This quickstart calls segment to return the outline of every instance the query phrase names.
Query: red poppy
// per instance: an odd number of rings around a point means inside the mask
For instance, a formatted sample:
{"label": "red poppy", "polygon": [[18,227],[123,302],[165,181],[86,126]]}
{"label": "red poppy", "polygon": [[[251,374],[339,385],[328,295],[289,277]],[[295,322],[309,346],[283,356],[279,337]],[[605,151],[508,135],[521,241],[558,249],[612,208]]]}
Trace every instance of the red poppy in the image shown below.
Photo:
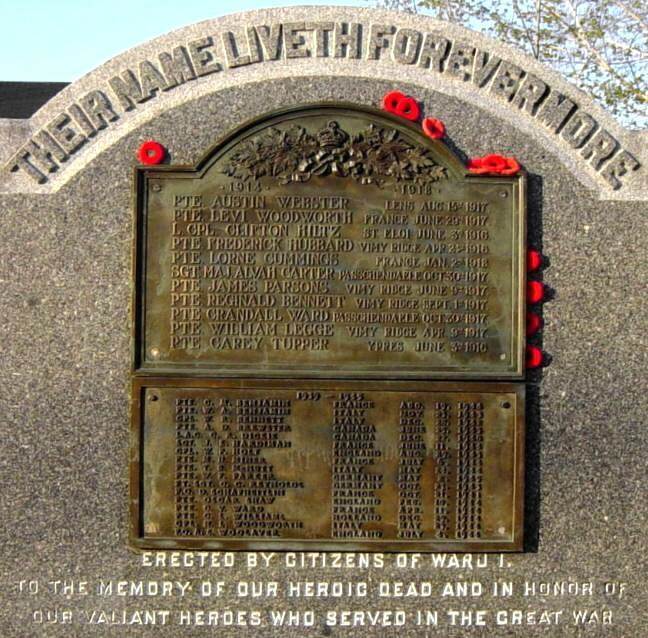
{"label": "red poppy", "polygon": [[163,161],[166,154],[165,148],[159,143],[153,140],[148,140],[141,144],[137,154],[138,159],[142,164],[153,165],[159,164]]}
{"label": "red poppy", "polygon": [[382,108],[387,111],[409,120],[416,121],[420,116],[420,108],[415,99],[398,91],[391,91],[384,96],[382,102]]}
{"label": "red poppy", "polygon": [[527,337],[533,336],[535,334],[541,329],[543,323],[541,317],[535,313],[529,312],[526,319],[526,331]]}
{"label": "red poppy", "polygon": [[446,129],[444,123],[437,119],[428,117],[423,120],[422,125],[423,130],[426,136],[432,139],[442,139],[445,135]]}
{"label": "red poppy", "polygon": [[535,346],[531,345],[527,345],[526,350],[526,367],[530,369],[538,368],[542,365],[544,357],[541,349]]}
{"label": "red poppy", "polygon": [[389,112],[395,113],[399,103],[405,96],[404,94],[398,91],[391,91],[384,96],[382,100],[382,108]]}
{"label": "red poppy", "polygon": [[504,156],[497,154],[490,154],[482,157],[482,168],[487,170],[490,172],[496,172],[498,173],[506,169],[508,165],[507,160]]}
{"label": "red poppy", "polygon": [[529,249],[527,255],[527,271],[532,272],[538,270],[542,264],[542,257],[541,253],[537,250],[533,249]]}
{"label": "red poppy", "polygon": [[520,165],[517,160],[513,157],[506,157],[505,159],[507,164],[506,168],[501,171],[501,175],[513,175],[517,174],[520,170]]}
{"label": "red poppy", "polygon": [[527,301],[530,303],[538,303],[542,301],[544,297],[545,293],[544,286],[541,282],[537,281],[529,281],[527,284]]}
{"label": "red poppy", "polygon": [[477,174],[487,173],[487,170],[482,168],[482,159],[477,157],[477,158],[469,158],[466,165],[470,172]]}
{"label": "red poppy", "polygon": [[397,107],[396,114],[409,120],[416,121],[420,118],[420,107],[414,98],[406,96],[401,99]]}
{"label": "red poppy", "polygon": [[467,167],[473,174],[489,174],[514,175],[518,173],[520,169],[520,165],[514,157],[507,157],[497,154],[490,154],[483,157],[472,158],[468,160]]}

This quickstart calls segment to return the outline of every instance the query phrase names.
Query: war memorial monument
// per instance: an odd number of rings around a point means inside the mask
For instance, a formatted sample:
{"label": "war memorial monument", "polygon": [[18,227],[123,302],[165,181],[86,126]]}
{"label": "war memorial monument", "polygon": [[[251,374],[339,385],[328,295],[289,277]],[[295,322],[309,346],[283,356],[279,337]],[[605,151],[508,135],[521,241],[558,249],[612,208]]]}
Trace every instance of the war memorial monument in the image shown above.
{"label": "war memorial monument", "polygon": [[1,636],[420,636],[646,636],[646,521],[645,226],[648,189],[645,132],[629,131],[559,75],[507,46],[455,25],[395,12],[341,7],[300,7],[233,14],[178,29],[119,55],[61,90],[27,118],[0,118],[0,180],[3,330]]}

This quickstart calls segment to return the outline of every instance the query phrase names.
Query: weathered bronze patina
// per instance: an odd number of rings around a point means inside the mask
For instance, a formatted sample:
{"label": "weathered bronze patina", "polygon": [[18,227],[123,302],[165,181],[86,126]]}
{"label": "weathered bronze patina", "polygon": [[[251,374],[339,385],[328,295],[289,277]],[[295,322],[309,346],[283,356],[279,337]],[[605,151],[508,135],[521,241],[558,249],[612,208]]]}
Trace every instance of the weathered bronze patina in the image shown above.
{"label": "weathered bronze patina", "polygon": [[348,381],[218,380],[153,377],[134,380],[131,535],[132,544],[137,548],[428,551],[505,551],[521,549],[524,435],[523,384],[434,382]]}
{"label": "weathered bronze patina", "polygon": [[[279,113],[245,126],[212,150],[198,167],[138,169],[134,357],[131,540],[136,548],[316,549],[410,551],[513,551],[522,545],[523,387],[493,382],[523,378],[525,178],[472,176],[443,143],[426,138],[416,126],[376,110],[342,105],[318,105]],[[488,384],[457,380],[491,379]]]}
{"label": "weathered bronze patina", "polygon": [[138,194],[135,370],[141,373],[316,378],[521,378],[523,373],[524,177],[488,177],[471,175],[442,142],[427,139],[417,126],[371,108],[321,105],[284,112],[244,127],[214,149],[197,168],[162,167],[138,172]]}

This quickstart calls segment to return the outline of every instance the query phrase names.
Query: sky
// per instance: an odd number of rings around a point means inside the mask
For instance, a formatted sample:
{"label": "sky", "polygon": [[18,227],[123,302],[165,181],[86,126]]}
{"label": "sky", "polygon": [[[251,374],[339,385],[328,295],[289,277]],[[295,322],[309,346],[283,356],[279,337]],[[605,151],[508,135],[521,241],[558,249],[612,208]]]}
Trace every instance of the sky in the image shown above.
{"label": "sky", "polygon": [[210,0],[0,0],[0,81],[35,81],[68,82],[73,81],[118,54],[136,45],[180,27],[204,20],[239,11],[280,6],[323,4],[327,5],[372,6],[366,0],[328,0],[324,3],[313,0]]}

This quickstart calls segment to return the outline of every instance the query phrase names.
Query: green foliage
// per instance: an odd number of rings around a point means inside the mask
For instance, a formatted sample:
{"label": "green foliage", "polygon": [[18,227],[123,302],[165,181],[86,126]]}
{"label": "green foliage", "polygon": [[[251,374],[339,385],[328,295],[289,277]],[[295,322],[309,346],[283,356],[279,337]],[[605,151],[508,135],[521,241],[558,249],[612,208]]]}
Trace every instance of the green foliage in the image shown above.
{"label": "green foliage", "polygon": [[644,0],[417,0],[377,0],[375,4],[381,7],[413,12],[418,10],[437,18],[460,24],[522,49],[528,54],[552,67],[607,108],[626,126],[643,129],[648,122],[648,88],[646,75],[648,70],[648,2]]}

